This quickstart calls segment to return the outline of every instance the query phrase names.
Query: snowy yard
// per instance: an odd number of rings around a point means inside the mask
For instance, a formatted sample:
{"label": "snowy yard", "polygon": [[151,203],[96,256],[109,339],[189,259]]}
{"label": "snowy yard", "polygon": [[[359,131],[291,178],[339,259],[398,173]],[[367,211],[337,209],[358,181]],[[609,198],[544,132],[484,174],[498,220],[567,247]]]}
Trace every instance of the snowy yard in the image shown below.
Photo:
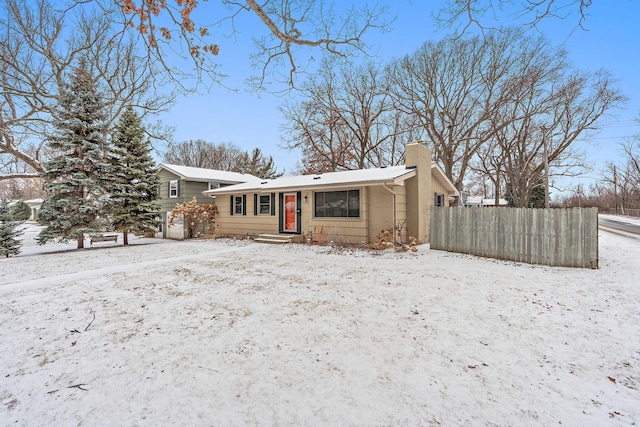
{"label": "snowy yard", "polygon": [[117,425],[122,426],[203,425],[312,425],[633,425],[640,422],[640,239],[600,232],[600,270],[567,269],[512,263],[429,250],[403,254],[338,251],[325,247],[296,245],[274,246],[231,240],[180,242],[139,238],[128,248],[105,242],[81,251],[58,245],[35,247],[30,241],[37,230],[29,228],[22,256],[0,260],[0,375],[0,425]]}

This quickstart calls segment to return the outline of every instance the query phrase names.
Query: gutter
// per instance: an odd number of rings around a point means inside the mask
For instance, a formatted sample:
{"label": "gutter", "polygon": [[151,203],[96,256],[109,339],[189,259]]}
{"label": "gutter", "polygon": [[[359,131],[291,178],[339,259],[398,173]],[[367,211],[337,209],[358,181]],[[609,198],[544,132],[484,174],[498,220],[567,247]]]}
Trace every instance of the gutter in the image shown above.
{"label": "gutter", "polygon": [[393,195],[393,215],[394,241],[395,243],[395,228],[397,223],[396,204],[396,193],[391,189],[387,187],[385,182],[383,182],[382,185],[383,188],[388,191]]}

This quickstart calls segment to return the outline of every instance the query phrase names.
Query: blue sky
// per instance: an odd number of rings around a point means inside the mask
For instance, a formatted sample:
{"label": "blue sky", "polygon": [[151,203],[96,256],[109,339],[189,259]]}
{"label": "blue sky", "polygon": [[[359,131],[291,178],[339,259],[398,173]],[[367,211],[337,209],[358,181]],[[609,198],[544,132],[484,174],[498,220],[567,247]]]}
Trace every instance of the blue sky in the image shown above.
{"label": "blue sky", "polygon": [[[164,124],[175,127],[174,140],[202,139],[216,143],[231,142],[245,149],[260,147],[265,154],[273,156],[277,166],[291,173],[300,157],[300,153],[279,149],[282,120],[278,107],[283,101],[283,97],[266,93],[256,94],[243,91],[243,80],[253,73],[249,58],[254,49],[250,38],[255,32],[256,20],[246,16],[235,23],[241,33],[229,49],[225,43],[221,51],[222,71],[230,75],[226,85],[240,89],[237,93],[221,87],[213,87],[209,92],[181,97],[173,109],[160,117]],[[607,161],[616,161],[620,154],[619,142],[624,138],[640,132],[640,123],[633,121],[640,116],[640,31],[636,30],[640,17],[640,2],[633,0],[595,1],[584,25],[586,30],[574,29],[577,18],[545,21],[538,29],[555,44],[565,46],[574,65],[583,71],[605,68],[612,72],[629,101],[625,108],[602,120],[602,130],[590,137],[591,143],[580,142],[596,169],[584,178],[588,182],[599,175],[598,169]],[[374,31],[366,35],[366,41],[377,56],[375,60],[386,62],[413,52],[426,40],[440,40],[448,31],[436,29],[431,16],[439,1],[395,0],[391,4],[390,17],[396,17],[389,32],[381,33]],[[287,97],[296,97],[295,91]]]}

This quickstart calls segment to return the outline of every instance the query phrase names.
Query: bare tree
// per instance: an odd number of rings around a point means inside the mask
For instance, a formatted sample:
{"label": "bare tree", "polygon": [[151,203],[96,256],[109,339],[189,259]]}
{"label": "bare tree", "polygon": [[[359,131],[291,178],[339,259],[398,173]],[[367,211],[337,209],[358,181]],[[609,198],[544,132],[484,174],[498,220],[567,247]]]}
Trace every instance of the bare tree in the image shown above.
{"label": "bare tree", "polygon": [[407,117],[395,108],[391,99],[389,81],[380,68],[373,64],[358,67],[347,64],[337,67],[325,61],[319,73],[303,85],[301,89],[303,101],[296,103],[286,103],[280,108],[288,123],[283,126],[285,147],[291,149],[298,148],[302,150],[307,166],[313,170],[360,169],[373,166],[394,165],[402,161],[404,153],[403,135],[407,132]]}
{"label": "bare tree", "polygon": [[558,69],[544,78],[540,78],[544,73],[527,76],[530,85],[520,85],[523,96],[515,102],[504,105],[516,119],[494,134],[502,150],[505,167],[505,180],[508,186],[507,191],[517,207],[526,207],[529,199],[535,188],[542,185],[541,178],[545,176],[545,161],[549,164],[548,172],[550,176],[571,176],[583,171],[587,166],[584,153],[577,149],[574,143],[584,135],[585,131],[596,129],[598,120],[608,111],[621,105],[626,99],[617,88],[613,86],[611,77],[603,70],[593,73],[580,72],[572,69],[563,61]]}
{"label": "bare tree", "polygon": [[[434,158],[457,187],[461,189],[469,164],[483,144],[490,139],[494,130],[489,125],[489,120],[500,108],[502,104],[512,98],[514,88],[506,84],[522,60],[522,46],[526,39],[522,32],[513,29],[488,34],[484,37],[448,37],[439,42],[427,42],[413,54],[392,63],[388,68],[393,82],[392,89],[396,105],[405,113],[414,116],[432,150]],[[501,122],[498,127],[507,125]]]}
{"label": "bare tree", "polygon": [[[384,29],[387,25],[383,18],[389,8],[382,6],[368,7],[367,5],[358,7],[321,0],[225,0],[207,3],[190,0],[172,3],[161,0],[116,0],[124,13],[124,23],[136,28],[144,38],[149,53],[153,59],[162,62],[169,71],[176,71],[164,61],[169,51],[179,51],[193,60],[198,70],[209,75],[213,82],[220,82],[224,76],[218,72],[219,64],[214,60],[231,51],[229,36],[238,37],[242,35],[235,29],[239,20],[257,20],[259,24],[251,32],[257,49],[252,59],[259,73],[251,80],[255,88],[264,89],[271,79],[293,86],[298,74],[305,71],[306,63],[314,60],[312,52],[319,56],[326,55],[344,57],[353,52],[367,50],[362,36],[371,29]],[[95,0],[108,9],[110,1]]]}
{"label": "bare tree", "polygon": [[351,162],[351,155],[347,139],[342,137],[344,126],[338,113],[329,105],[325,105],[326,108],[318,108],[312,100],[306,100],[300,103],[285,102],[281,107],[281,111],[289,123],[280,127],[285,135],[284,139],[284,147],[289,149],[300,148],[303,154],[300,173],[309,173],[318,171],[325,172],[347,169],[347,165]]}
{"label": "bare tree", "polygon": [[636,190],[636,192],[640,192],[640,136],[636,136],[622,144],[624,155],[626,162],[625,173],[625,177]]}
{"label": "bare tree", "polygon": [[199,139],[169,144],[168,148],[163,155],[165,163],[195,167],[229,171],[233,170],[238,163],[244,152],[241,148],[231,143],[216,144]]}
{"label": "bare tree", "polygon": [[158,89],[158,70],[138,55],[134,38],[123,34],[113,27],[112,16],[102,11],[89,11],[77,8],[61,10],[46,0],[1,0],[0,29],[0,129],[0,179],[37,177],[44,171],[43,162],[49,154],[44,151],[43,141],[50,132],[58,96],[66,76],[72,72],[74,65],[81,56],[87,59],[90,73],[95,76],[97,85],[106,98],[109,129],[127,104],[136,107],[143,117],[165,110],[172,104],[173,95],[164,95]]}
{"label": "bare tree", "polygon": [[598,189],[601,198],[606,197],[608,206],[612,206],[616,213],[625,213],[625,209],[640,209],[640,136],[637,135],[630,138],[621,144],[622,152],[622,162],[616,163],[609,162],[601,172],[601,182]]}
{"label": "bare tree", "polygon": [[[478,176],[481,186],[483,192],[482,196],[485,197],[489,194],[486,183],[488,180],[493,188],[494,206],[500,206],[499,203],[504,185],[502,180],[504,173],[504,157],[502,152],[501,145],[497,142],[497,138],[492,138],[480,147],[477,153],[475,160],[470,163],[470,172]],[[478,182],[478,179],[473,180]]]}
{"label": "bare tree", "polygon": [[500,18],[508,20],[511,26],[515,20],[527,27],[535,27],[542,21],[548,19],[566,19],[573,18],[577,27],[582,27],[588,16],[588,10],[593,0],[528,0],[524,1],[504,0],[447,0],[436,16],[437,21],[442,25],[455,28],[458,33],[463,33],[472,27],[483,30],[500,28]]}

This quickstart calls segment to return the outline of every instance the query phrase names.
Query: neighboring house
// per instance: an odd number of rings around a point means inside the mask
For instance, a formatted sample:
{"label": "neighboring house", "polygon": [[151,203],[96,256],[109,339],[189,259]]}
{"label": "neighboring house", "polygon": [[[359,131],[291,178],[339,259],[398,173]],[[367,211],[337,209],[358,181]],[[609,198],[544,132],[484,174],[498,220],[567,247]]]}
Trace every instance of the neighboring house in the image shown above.
{"label": "neighboring house", "polygon": [[[464,202],[463,206],[468,207],[491,207],[495,206],[495,198],[484,198],[481,196],[467,196]],[[499,206],[507,206],[509,202],[505,199],[501,198],[499,200]]]}
{"label": "neighboring house", "polygon": [[218,213],[216,223],[217,233],[236,236],[267,234],[283,234],[321,241],[331,241],[349,243],[375,242],[380,231],[402,225],[402,236],[411,235],[424,242],[428,241],[430,210],[433,205],[448,206],[449,196],[458,196],[458,191],[439,167],[431,162],[431,151],[422,143],[413,143],[406,146],[406,166],[400,166],[287,177],[251,182],[205,191],[206,195],[215,196]]}
{"label": "neighboring house", "polygon": [[168,227],[170,212],[179,204],[190,201],[195,196],[199,203],[216,203],[211,198],[203,195],[203,191],[246,182],[259,182],[259,178],[249,174],[168,164],[162,164],[158,165],[158,174],[160,179],[159,198],[160,209],[162,216],[162,224],[155,237],[180,239],[184,238],[184,224],[177,220],[174,227]]}

